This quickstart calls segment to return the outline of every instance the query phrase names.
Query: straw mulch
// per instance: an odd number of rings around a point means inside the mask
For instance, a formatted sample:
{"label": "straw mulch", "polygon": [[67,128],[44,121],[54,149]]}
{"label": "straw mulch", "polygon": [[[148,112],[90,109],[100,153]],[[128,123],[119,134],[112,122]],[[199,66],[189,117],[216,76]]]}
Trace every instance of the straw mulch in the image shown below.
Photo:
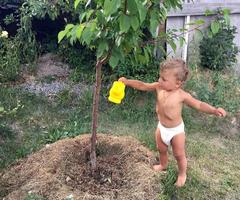
{"label": "straw mulch", "polygon": [[91,173],[89,157],[90,135],[85,134],[74,138],[61,140],[55,143],[46,146],[39,151],[18,162],[12,166],[0,173],[0,199],[9,200],[24,200],[29,194],[34,195],[38,195],[44,199],[59,200],[71,199],[78,200],[106,200],[110,199],[129,200],[152,200],[157,199],[160,184],[157,180],[157,175],[152,169],[152,164],[154,161],[154,154],[132,137],[122,136],[121,137],[102,134],[98,134],[97,155],[97,170],[94,178]]}

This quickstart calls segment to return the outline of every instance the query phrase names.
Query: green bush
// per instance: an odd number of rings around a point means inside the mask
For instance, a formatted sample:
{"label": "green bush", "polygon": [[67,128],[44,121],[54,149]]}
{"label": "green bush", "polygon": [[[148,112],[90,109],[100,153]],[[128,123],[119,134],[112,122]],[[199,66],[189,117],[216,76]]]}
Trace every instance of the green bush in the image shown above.
{"label": "green bush", "polygon": [[118,78],[122,76],[129,78],[142,80],[148,82],[150,82],[157,81],[159,76],[159,65],[160,61],[159,61],[154,58],[153,58],[149,61],[150,62],[145,64],[141,63],[142,64],[134,62],[130,57],[126,58],[124,63],[120,63],[113,71],[113,77],[117,79]]}
{"label": "green bush", "polygon": [[[201,65],[202,67],[207,68],[214,70],[221,70],[225,68],[230,67],[237,61],[236,56],[239,51],[237,47],[233,42],[234,38],[234,34],[236,33],[236,27],[234,26],[228,25],[224,19],[223,21],[223,17],[218,17],[217,20],[212,23],[208,28],[208,33],[207,35],[203,37],[203,39],[200,43],[200,53]],[[215,33],[214,29],[215,29],[217,33]]]}
{"label": "green bush", "polygon": [[6,38],[0,37],[0,78],[0,82],[15,81],[17,78],[19,74],[20,68],[19,47],[17,40],[14,38]]}
{"label": "green bush", "polygon": [[62,59],[63,61],[67,63],[72,70],[70,74],[70,79],[74,82],[80,82],[78,81],[89,83],[93,83],[95,80],[95,67],[96,61],[95,52],[85,47],[78,44],[74,46],[72,46],[67,42],[62,42],[59,47],[58,50],[58,54]]}

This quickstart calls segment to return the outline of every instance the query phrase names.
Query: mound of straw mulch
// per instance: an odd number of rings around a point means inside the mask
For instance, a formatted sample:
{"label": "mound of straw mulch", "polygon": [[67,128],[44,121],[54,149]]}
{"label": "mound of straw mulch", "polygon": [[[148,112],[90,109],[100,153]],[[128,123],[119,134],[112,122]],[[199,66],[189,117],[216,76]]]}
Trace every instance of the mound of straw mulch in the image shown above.
{"label": "mound of straw mulch", "polygon": [[157,180],[157,175],[152,169],[152,164],[155,160],[153,153],[132,137],[122,136],[121,137],[102,134],[98,134],[97,155],[97,169],[94,178],[91,173],[89,157],[90,135],[82,135],[74,138],[61,140],[55,143],[45,146],[44,148],[11,166],[0,174],[0,198],[7,200],[24,200],[29,194],[43,197],[50,200],[63,200],[67,199],[82,200],[106,200],[110,199],[129,200],[152,200],[157,199],[160,184]]}

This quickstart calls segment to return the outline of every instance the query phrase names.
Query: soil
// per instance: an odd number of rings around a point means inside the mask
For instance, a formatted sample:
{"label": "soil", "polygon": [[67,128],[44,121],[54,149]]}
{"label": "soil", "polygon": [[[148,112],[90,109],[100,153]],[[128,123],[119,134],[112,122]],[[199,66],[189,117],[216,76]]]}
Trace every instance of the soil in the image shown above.
{"label": "soil", "polygon": [[152,200],[157,199],[160,185],[157,179],[157,175],[152,169],[152,165],[155,159],[153,153],[132,137],[122,136],[121,137],[103,134],[98,134],[97,153],[97,169],[94,176],[91,174],[89,157],[90,135],[85,134],[71,139],[64,139],[52,144],[47,145],[39,151],[22,160],[18,161],[15,165],[11,166],[0,174],[0,199],[2,196],[4,200],[24,200],[29,193],[42,196],[44,199],[59,200],[69,199],[80,200],[84,199],[89,200],[106,200],[110,199],[133,200]]}

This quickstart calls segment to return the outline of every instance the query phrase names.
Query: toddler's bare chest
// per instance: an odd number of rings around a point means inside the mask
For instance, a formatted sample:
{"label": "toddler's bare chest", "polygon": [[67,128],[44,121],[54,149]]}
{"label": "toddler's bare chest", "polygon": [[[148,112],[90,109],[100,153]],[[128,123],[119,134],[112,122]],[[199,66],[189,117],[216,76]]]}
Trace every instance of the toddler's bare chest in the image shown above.
{"label": "toddler's bare chest", "polygon": [[157,104],[158,110],[166,111],[173,110],[177,110],[181,109],[182,105],[181,107],[182,103],[180,97],[178,93],[173,93],[159,92],[157,96]]}

